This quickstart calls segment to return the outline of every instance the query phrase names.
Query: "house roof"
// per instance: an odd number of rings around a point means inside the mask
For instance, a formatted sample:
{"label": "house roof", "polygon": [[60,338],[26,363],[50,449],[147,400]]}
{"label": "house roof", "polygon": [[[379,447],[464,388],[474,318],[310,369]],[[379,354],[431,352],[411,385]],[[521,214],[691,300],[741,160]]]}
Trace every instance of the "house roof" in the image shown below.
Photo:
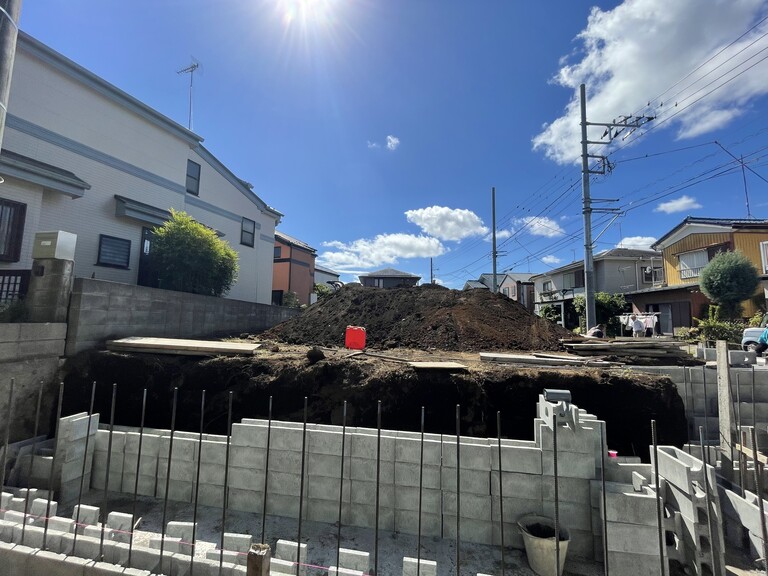
{"label": "house roof", "polygon": [[464,290],[473,289],[490,289],[487,285],[480,281],[472,280],[468,280],[465,284],[463,288]]}
{"label": "house roof", "polygon": [[706,232],[708,228],[713,232],[720,230],[747,229],[753,228],[760,229],[768,228],[768,220],[750,219],[705,218],[688,216],[681,222],[660,238],[651,246],[654,248],[663,248],[677,241],[686,235],[683,232],[685,228],[701,227],[701,232]]}
{"label": "house roof", "polygon": [[275,229],[275,239],[287,244],[309,251],[316,254],[316,249],[315,249],[306,243],[286,234],[283,233]]}
{"label": "house roof", "polygon": [[11,151],[4,148],[0,154],[0,173],[40,185],[47,189],[63,193],[74,198],[83,197],[84,191],[91,188],[90,184],[79,178],[72,172]]}
{"label": "house roof", "polygon": [[380,277],[405,278],[415,278],[419,279],[422,277],[416,275],[401,271],[391,268],[386,268],[380,270],[363,274],[358,275],[359,278]]}
{"label": "house roof", "polygon": [[[501,284],[505,277],[517,282],[530,282],[530,280],[533,275],[532,273],[497,273],[497,282]],[[480,275],[479,282],[485,283],[493,283],[493,273],[484,273]]]}
{"label": "house roof", "polygon": [[[610,259],[635,259],[657,257],[661,256],[660,252],[652,250],[625,248],[613,248],[595,254],[593,259],[595,262]],[[570,263],[545,273],[532,275],[531,279],[555,274],[573,269],[577,269],[584,266],[584,260],[577,260]]]}
{"label": "house roof", "polygon": [[315,272],[319,272],[338,277],[340,277],[340,273],[334,271],[320,266],[315,265]]}

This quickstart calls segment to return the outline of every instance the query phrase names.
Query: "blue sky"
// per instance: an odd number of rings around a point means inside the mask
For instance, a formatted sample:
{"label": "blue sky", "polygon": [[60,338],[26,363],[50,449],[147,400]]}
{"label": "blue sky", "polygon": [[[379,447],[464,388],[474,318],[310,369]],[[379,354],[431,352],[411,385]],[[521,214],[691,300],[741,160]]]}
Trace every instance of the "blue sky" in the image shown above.
{"label": "blue sky", "polygon": [[[596,250],[625,246],[647,246],[687,216],[768,218],[768,19],[766,0],[638,0],[587,2],[563,0],[524,3],[507,0],[139,0],[130,2],[27,0],[22,6],[21,29],[184,126],[188,124],[188,76],[175,73],[195,60],[202,66],[194,78],[193,130],[205,138],[205,145],[264,200],[285,214],[279,229],[316,247],[319,264],[342,272],[342,280],[356,280],[356,274],[391,266],[429,279],[431,256],[437,281],[455,288],[491,269],[491,186],[496,186],[499,271],[542,272],[583,256],[578,85],[587,84],[589,121],[606,123],[625,114],[656,117],[642,130],[621,133],[610,146],[591,146],[591,154],[608,154],[612,173],[592,178],[592,197],[617,200],[599,206],[619,208],[621,216],[594,215]],[[604,130],[593,128],[589,140],[598,140]]]}

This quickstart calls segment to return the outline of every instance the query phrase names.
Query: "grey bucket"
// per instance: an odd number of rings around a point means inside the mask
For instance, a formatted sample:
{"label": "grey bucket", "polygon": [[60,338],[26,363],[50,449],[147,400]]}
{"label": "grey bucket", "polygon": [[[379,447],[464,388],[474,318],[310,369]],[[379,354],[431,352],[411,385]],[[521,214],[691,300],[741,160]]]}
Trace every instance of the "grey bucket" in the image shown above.
{"label": "grey bucket", "polygon": [[[555,524],[551,518],[535,515],[526,515],[519,518],[517,523],[522,535],[529,564],[532,570],[540,576],[562,576],[570,535],[567,529],[559,526],[560,546],[559,571],[555,574]],[[551,532],[552,536],[544,537],[540,536],[542,529],[546,533]]]}

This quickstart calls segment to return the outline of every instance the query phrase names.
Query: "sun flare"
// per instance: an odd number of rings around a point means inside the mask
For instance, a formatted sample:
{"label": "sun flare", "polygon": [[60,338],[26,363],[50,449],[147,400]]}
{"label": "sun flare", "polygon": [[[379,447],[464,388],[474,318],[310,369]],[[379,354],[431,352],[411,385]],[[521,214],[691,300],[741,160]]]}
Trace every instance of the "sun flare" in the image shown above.
{"label": "sun flare", "polygon": [[331,24],[336,0],[278,0],[279,11],[282,13],[282,20],[285,27],[290,28],[297,25],[303,29],[322,27],[326,27]]}

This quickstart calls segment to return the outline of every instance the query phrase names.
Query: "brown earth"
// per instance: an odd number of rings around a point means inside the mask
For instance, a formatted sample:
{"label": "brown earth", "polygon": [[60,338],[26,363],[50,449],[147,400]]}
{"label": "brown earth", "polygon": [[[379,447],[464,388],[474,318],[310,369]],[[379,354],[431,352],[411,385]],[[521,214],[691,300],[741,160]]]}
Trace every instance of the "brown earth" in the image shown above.
{"label": "brown earth", "polygon": [[343,346],[345,330],[348,325],[366,327],[367,347],[383,349],[400,348],[453,351],[546,350],[561,349],[559,339],[573,338],[573,334],[556,324],[532,314],[517,302],[486,290],[451,290],[435,285],[426,284],[417,287],[386,289],[347,285],[326,299],[308,308],[296,317],[273,328],[260,336],[293,344],[311,344],[325,346]]}

